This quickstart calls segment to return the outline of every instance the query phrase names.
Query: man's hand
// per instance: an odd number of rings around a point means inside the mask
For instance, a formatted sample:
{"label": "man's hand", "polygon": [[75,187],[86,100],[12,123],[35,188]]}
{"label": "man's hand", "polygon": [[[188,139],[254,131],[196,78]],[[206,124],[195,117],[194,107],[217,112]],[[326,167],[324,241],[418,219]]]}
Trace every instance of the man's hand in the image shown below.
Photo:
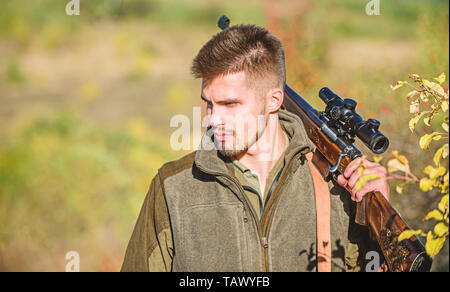
{"label": "man's hand", "polygon": [[[389,201],[390,194],[389,187],[388,183],[386,178],[387,172],[386,168],[377,163],[369,161],[365,159],[361,158],[357,158],[350,163],[346,168],[343,175],[339,175],[337,179],[338,184],[346,188],[350,192],[352,200],[357,202],[361,201],[364,196],[369,192],[378,191]],[[358,191],[356,187],[358,181],[361,177],[359,169],[362,166],[364,169],[362,176],[373,174],[378,175],[379,178],[372,180],[367,183]]]}

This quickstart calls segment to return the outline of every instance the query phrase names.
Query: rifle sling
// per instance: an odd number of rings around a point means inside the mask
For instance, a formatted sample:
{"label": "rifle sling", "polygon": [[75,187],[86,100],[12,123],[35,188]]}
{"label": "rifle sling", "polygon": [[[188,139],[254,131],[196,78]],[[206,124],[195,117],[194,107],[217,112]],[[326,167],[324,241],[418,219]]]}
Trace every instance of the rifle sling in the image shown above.
{"label": "rifle sling", "polygon": [[331,248],[330,215],[330,196],[328,184],[317,169],[312,162],[313,153],[309,151],[306,156],[311,172],[314,184],[316,204],[317,238],[317,268],[318,272],[331,272]]}

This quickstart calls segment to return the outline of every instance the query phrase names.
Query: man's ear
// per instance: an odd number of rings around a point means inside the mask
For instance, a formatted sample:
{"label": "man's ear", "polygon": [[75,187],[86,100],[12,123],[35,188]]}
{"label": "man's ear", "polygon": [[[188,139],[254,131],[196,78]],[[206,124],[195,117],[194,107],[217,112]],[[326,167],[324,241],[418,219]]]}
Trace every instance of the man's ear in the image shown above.
{"label": "man's ear", "polygon": [[268,95],[267,110],[270,112],[268,113],[273,113],[278,111],[282,105],[284,100],[284,92],[282,89],[278,88],[271,89]]}

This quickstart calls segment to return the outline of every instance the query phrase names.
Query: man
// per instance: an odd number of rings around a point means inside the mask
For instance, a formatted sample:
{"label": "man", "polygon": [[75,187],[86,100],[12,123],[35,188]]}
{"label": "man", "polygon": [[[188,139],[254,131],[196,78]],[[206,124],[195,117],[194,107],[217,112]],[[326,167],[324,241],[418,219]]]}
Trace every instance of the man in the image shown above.
{"label": "man", "polygon": [[[192,70],[195,77],[202,78],[201,97],[206,103],[209,126],[198,150],[176,161],[164,164],[152,181],[127,249],[122,271],[316,271],[318,265],[315,194],[312,176],[305,155],[313,150],[300,119],[291,113],[280,109],[284,96],[283,88],[286,80],[284,51],[280,41],[264,29],[253,25],[237,25],[220,32],[205,44],[193,61]],[[336,183],[329,181],[331,212],[331,271],[359,270],[364,254],[367,230],[354,224],[355,201],[360,201],[365,194],[371,191],[379,191],[388,198],[389,190],[385,176],[386,170],[378,164],[360,158],[349,165]],[[378,174],[380,178],[369,183],[359,191],[354,188],[360,176],[358,169],[362,162],[366,167],[364,174]],[[350,195],[342,186],[352,190]]]}

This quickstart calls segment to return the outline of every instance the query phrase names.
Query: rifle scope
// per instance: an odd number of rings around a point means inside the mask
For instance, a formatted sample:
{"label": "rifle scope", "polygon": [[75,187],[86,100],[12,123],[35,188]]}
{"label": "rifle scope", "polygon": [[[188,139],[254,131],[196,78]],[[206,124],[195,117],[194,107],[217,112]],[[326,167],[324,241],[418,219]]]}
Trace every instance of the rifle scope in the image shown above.
{"label": "rifle scope", "polygon": [[329,120],[329,126],[333,128],[340,136],[348,135],[353,139],[356,135],[373,153],[380,154],[386,151],[389,145],[389,140],[378,129],[380,125],[380,121],[373,119],[368,119],[366,122],[355,110],[357,103],[354,99],[345,99],[343,100],[336,94],[328,88],[324,87],[319,92],[319,96],[327,105],[325,110],[323,113]]}

